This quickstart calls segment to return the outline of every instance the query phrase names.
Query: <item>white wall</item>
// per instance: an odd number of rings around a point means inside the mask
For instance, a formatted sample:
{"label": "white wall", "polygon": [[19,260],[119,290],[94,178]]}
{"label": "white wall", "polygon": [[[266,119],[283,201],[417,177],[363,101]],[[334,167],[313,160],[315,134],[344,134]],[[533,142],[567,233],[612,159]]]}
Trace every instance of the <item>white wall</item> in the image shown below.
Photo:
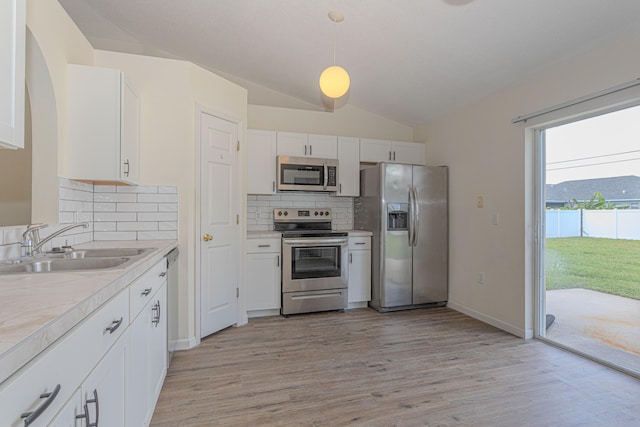
{"label": "white wall", "polygon": [[[450,166],[450,302],[451,306],[521,336],[531,336],[533,326],[533,259],[532,180],[533,153],[531,141],[525,144],[526,126],[510,124],[513,118],[612,87],[640,77],[640,34],[635,34],[556,65],[519,84],[472,105],[431,121],[415,130],[415,139],[426,141],[427,164],[444,164]],[[485,285],[476,284],[478,272],[485,272]],[[476,208],[476,197],[484,196],[484,209]],[[492,213],[499,213],[499,225],[492,225]]]}
{"label": "white wall", "polygon": [[249,129],[274,130],[295,132],[381,139],[404,141],[413,141],[414,132],[411,127],[348,105],[330,112],[294,109],[256,105],[249,105]]}

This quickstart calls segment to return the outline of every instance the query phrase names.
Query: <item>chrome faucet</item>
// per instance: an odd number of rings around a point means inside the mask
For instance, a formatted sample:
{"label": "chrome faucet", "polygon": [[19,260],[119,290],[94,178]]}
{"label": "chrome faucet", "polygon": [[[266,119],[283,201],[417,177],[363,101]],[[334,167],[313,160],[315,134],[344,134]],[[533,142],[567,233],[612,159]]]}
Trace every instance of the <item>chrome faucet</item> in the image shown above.
{"label": "chrome faucet", "polygon": [[88,222],[84,222],[82,223],[78,223],[72,224],[61,229],[42,239],[40,239],[39,232],[40,229],[47,226],[46,224],[34,224],[29,226],[22,236],[22,245],[25,250],[25,255],[30,256],[41,251],[42,246],[54,238],[71,229],[78,227],[82,227],[86,228],[90,226]]}

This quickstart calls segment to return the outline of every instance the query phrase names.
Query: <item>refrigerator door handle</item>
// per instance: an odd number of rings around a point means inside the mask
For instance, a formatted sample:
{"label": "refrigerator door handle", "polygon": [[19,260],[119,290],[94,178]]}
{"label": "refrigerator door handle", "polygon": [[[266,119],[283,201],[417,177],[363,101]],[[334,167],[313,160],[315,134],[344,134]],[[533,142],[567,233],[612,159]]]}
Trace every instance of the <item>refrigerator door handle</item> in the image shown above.
{"label": "refrigerator door handle", "polygon": [[408,222],[408,244],[410,247],[414,245],[414,220],[413,222],[414,214],[414,209],[413,196],[412,187],[409,187],[408,196],[409,200],[408,209],[408,217],[409,215]]}
{"label": "refrigerator door handle", "polygon": [[414,221],[413,228],[413,247],[417,246],[419,231],[419,202],[418,195],[416,187],[412,187],[413,195],[413,202],[414,204],[412,212],[413,220]]}

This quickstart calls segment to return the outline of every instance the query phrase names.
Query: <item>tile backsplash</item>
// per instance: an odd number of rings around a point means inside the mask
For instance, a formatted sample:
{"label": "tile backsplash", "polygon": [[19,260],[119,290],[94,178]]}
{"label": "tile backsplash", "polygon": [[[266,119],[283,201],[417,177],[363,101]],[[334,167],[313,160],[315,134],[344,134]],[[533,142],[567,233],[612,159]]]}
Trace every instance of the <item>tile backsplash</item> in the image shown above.
{"label": "tile backsplash", "polygon": [[282,193],[274,195],[247,195],[247,231],[258,231],[273,230],[273,208],[322,208],[327,207],[332,209],[332,227],[336,230],[349,230],[353,228],[353,198],[349,197],[339,197],[331,196],[325,193]]}
{"label": "tile backsplash", "polygon": [[[42,246],[45,251],[57,246],[72,245],[101,240],[140,240],[177,239],[178,219],[178,199],[177,188],[172,186],[133,186],[99,185],[74,181],[64,178],[59,178],[59,224],[48,226],[40,230],[40,237],[44,238],[71,223],[88,222],[90,227],[72,229]],[[21,243],[22,235],[26,229],[26,226],[0,227],[0,260],[15,258],[21,256]]]}

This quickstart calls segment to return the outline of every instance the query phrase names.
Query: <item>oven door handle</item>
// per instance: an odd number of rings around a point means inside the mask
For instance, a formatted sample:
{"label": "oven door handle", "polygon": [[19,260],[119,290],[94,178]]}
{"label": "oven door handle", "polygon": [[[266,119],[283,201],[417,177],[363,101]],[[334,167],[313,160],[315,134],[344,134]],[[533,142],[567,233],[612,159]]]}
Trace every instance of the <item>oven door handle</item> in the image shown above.
{"label": "oven door handle", "polygon": [[293,246],[307,246],[312,245],[317,246],[321,245],[342,244],[347,244],[348,242],[347,238],[312,239],[300,239],[296,238],[294,239],[283,239],[283,244],[287,244]]}

